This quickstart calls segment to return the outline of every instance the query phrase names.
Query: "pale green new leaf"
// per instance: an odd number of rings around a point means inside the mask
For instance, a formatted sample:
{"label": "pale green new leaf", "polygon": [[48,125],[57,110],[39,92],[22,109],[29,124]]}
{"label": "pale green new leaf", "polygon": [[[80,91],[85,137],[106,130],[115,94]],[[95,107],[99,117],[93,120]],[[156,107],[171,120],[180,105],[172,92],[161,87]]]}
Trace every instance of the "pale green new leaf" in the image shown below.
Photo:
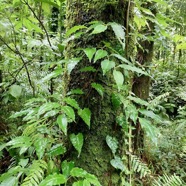
{"label": "pale green new leaf", "polygon": [[112,151],[113,155],[115,155],[116,151],[117,151],[119,142],[118,141],[115,137],[112,137],[108,135],[106,137],[106,142],[109,147]]}
{"label": "pale green new leaf", "polygon": [[115,70],[113,71],[114,81],[115,79],[119,92],[124,82],[124,77],[122,73],[120,71]]}
{"label": "pale green new leaf", "polygon": [[21,96],[22,91],[22,87],[18,85],[12,85],[9,90],[9,92],[13,97],[17,98]]}
{"label": "pale green new leaf", "polygon": [[104,91],[104,89],[102,85],[97,83],[92,83],[91,85],[101,96],[102,97],[103,97]]}
{"label": "pale green new leaf", "polygon": [[94,59],[94,63],[98,60],[103,58],[107,56],[108,56],[108,55],[107,51],[100,49],[96,51]]}
{"label": "pale green new leaf", "polygon": [[83,108],[85,109],[80,109],[78,112],[78,114],[88,126],[90,128],[91,113],[91,111],[87,108]]}
{"label": "pale green new leaf", "polygon": [[70,140],[75,149],[78,151],[78,158],[80,155],[83,144],[84,140],[83,135],[82,133],[78,133],[77,135],[73,134],[70,135]]}
{"label": "pale green new leaf", "polygon": [[82,58],[71,58],[73,59],[69,59],[67,63],[67,67],[68,73],[69,75],[75,67],[81,59]]}
{"label": "pale green new leaf", "polygon": [[115,67],[115,62],[109,60],[105,60],[101,62],[101,67],[103,72],[103,76],[104,75],[110,70]]}
{"label": "pale green new leaf", "polygon": [[67,131],[68,121],[65,115],[59,115],[57,118],[57,124],[58,124],[60,129],[64,132],[65,135],[67,135]]}
{"label": "pale green new leaf", "polygon": [[125,34],[124,27],[122,25],[115,23],[110,23],[111,26],[115,34],[118,39],[123,40],[124,43],[125,38]]}
{"label": "pale green new leaf", "polygon": [[96,51],[96,48],[86,48],[83,50],[87,57],[88,57],[90,63]]}
{"label": "pale green new leaf", "polygon": [[38,185],[41,186],[52,186],[57,185],[64,184],[67,180],[65,176],[61,174],[57,174],[55,173],[53,174],[48,176]]}
{"label": "pale green new leaf", "polygon": [[83,169],[78,167],[76,167],[72,169],[70,173],[70,175],[74,177],[78,177],[85,178],[88,173],[86,173],[88,172]]}

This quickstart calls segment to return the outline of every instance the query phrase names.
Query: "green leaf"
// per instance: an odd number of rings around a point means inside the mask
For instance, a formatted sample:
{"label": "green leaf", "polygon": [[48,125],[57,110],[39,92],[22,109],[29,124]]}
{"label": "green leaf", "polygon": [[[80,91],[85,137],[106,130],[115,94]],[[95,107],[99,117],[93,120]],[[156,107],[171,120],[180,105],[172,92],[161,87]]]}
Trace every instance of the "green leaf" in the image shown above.
{"label": "green leaf", "polygon": [[81,59],[82,58],[71,58],[73,59],[69,59],[67,63],[67,67],[68,73],[69,75],[75,67]]}
{"label": "green leaf", "polygon": [[106,137],[106,142],[109,147],[112,151],[113,155],[115,156],[116,150],[117,152],[119,142],[118,141],[115,137],[112,137],[108,135]]}
{"label": "green leaf", "polygon": [[103,32],[107,29],[107,25],[101,24],[97,24],[99,25],[95,26],[93,32],[90,34],[98,34]]}
{"label": "green leaf", "polygon": [[70,175],[74,177],[78,177],[85,178],[88,173],[86,173],[88,172],[83,169],[78,167],[76,167],[72,169],[70,173]]}
{"label": "green leaf", "polygon": [[96,48],[86,48],[82,51],[84,51],[89,60],[90,63],[96,51]]}
{"label": "green leaf", "polygon": [[124,77],[122,73],[120,71],[114,70],[113,73],[114,78],[118,87],[119,92],[124,82]]}
{"label": "green leaf", "polygon": [[75,116],[74,109],[72,107],[68,106],[63,106],[62,109],[65,114],[71,119],[74,121],[75,121]]}
{"label": "green leaf", "polygon": [[38,157],[38,159],[41,159],[43,156],[46,149],[48,143],[48,139],[43,136],[45,135],[38,135],[36,141],[34,142],[34,146],[36,150],[36,153]]}
{"label": "green leaf", "polygon": [[124,27],[122,25],[115,23],[110,23],[111,26],[115,34],[118,39],[123,40],[124,43],[125,40],[125,34]]}
{"label": "green leaf", "polygon": [[47,111],[51,111],[52,110],[60,107],[61,105],[59,103],[55,102],[50,102],[46,103],[39,107],[38,113],[38,117],[39,116],[47,112]]}
{"label": "green leaf", "polygon": [[83,108],[85,109],[80,109],[78,112],[78,114],[88,126],[90,128],[91,113],[91,111],[87,108]]}
{"label": "green leaf", "polygon": [[112,99],[111,97],[112,103],[114,110],[117,110],[121,104],[122,103],[120,98],[118,94],[112,93]]}
{"label": "green leaf", "polygon": [[64,101],[69,105],[77,109],[79,109],[80,108],[78,102],[74,99],[69,97],[65,97],[67,98],[64,98]]}
{"label": "green leaf", "polygon": [[42,83],[43,82],[50,80],[50,79],[58,77],[60,75],[62,75],[63,69],[60,67],[54,70],[54,71],[47,75],[42,79]]}
{"label": "green leaf", "polygon": [[86,66],[88,67],[81,68],[80,71],[83,72],[96,72],[96,69],[95,68],[91,66]]}
{"label": "green leaf", "polygon": [[85,93],[80,89],[74,89],[70,91],[69,94],[77,94],[81,95]]}
{"label": "green leaf", "polygon": [[144,115],[160,123],[162,122],[160,117],[158,117],[160,116],[156,114],[152,111],[146,110],[144,109],[140,109],[139,112]]}
{"label": "green leaf", "polygon": [[61,165],[62,171],[64,176],[65,175],[67,177],[71,176],[70,175],[71,170],[74,168],[74,162],[71,161],[67,162],[67,160],[64,160]]}
{"label": "green leaf", "polygon": [[38,185],[41,186],[49,186],[58,185],[66,183],[67,180],[65,176],[61,174],[57,174],[55,173],[53,174],[48,176]]}
{"label": "green leaf", "polygon": [[133,64],[131,62],[119,54],[114,54],[110,55],[113,56],[122,61],[125,63],[129,64]]}
{"label": "green leaf", "polygon": [[72,143],[72,144],[74,147],[78,152],[78,158],[80,155],[83,144],[84,139],[83,138],[83,134],[81,133],[76,134],[78,135],[72,134],[70,136],[70,140]]}
{"label": "green leaf", "polygon": [[123,64],[119,65],[118,67],[124,68],[122,69],[128,70],[139,73],[139,74],[143,74],[148,76],[148,73],[139,68],[138,68],[134,66]]}
{"label": "green leaf", "polygon": [[82,25],[78,25],[76,26],[75,26],[70,29],[66,32],[65,37],[67,37],[79,30],[82,29],[88,28],[86,26]]}
{"label": "green leaf", "polygon": [[48,155],[55,157],[56,156],[64,154],[66,151],[66,147],[63,146],[63,144],[57,144],[55,145],[49,150]]}
{"label": "green leaf", "polygon": [[18,182],[17,177],[13,176],[11,176],[6,179],[2,181],[4,182],[0,183],[0,186],[17,186],[18,184]]}
{"label": "green leaf", "polygon": [[150,121],[144,118],[139,118],[139,123],[140,121],[141,126],[146,133],[147,135],[152,141],[153,142],[157,145],[157,131],[156,127],[152,125]]}
{"label": "green leaf", "polygon": [[67,135],[67,129],[68,121],[65,115],[59,115],[57,118],[57,124],[58,124],[60,129],[64,132],[65,135]]}
{"label": "green leaf", "polygon": [[179,44],[176,46],[176,50],[181,50],[179,49],[185,50],[186,48],[186,42],[184,43]]}
{"label": "green leaf", "polygon": [[100,49],[98,51],[97,49],[94,59],[94,63],[98,60],[103,58],[107,56],[108,56],[108,55],[107,51]]}
{"label": "green leaf", "polygon": [[116,156],[115,159],[112,159],[111,162],[110,162],[113,167],[122,171],[126,170],[125,169],[125,167],[122,160],[121,159],[121,158]]}
{"label": "green leaf", "polygon": [[104,89],[102,85],[97,83],[92,83],[91,85],[101,96],[102,97],[103,97],[104,91]]}
{"label": "green leaf", "polygon": [[9,90],[9,92],[13,97],[17,98],[21,96],[22,91],[22,87],[18,85],[12,85]]}
{"label": "green leaf", "polygon": [[136,97],[130,96],[127,97],[132,101],[133,101],[138,104],[141,105],[147,106],[150,104],[144,100],[141,99]]}
{"label": "green leaf", "polygon": [[84,180],[80,180],[76,182],[74,182],[72,186],[84,186]]}
{"label": "green leaf", "polygon": [[109,60],[105,60],[101,62],[101,67],[103,72],[103,76],[104,75],[110,70],[115,67],[115,62]]}

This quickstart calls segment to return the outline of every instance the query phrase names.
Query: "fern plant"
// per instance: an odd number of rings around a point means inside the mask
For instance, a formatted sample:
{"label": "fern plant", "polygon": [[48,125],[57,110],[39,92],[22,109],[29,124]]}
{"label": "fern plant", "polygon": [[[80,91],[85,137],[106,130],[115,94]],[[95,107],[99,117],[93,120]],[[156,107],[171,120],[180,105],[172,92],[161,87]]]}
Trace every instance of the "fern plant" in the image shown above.
{"label": "fern plant", "polygon": [[155,186],[184,186],[184,184],[180,177],[175,175],[175,174],[171,176],[169,176],[166,174],[162,175],[164,176],[159,176],[159,177],[158,179],[154,181],[152,185]]}

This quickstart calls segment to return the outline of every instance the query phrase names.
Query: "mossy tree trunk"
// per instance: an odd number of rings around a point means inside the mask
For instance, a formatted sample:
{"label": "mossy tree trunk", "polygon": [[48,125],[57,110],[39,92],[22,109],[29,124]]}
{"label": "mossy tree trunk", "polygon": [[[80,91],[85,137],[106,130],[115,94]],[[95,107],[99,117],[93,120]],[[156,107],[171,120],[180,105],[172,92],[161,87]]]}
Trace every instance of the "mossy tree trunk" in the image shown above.
{"label": "mossy tree trunk", "polygon": [[[87,59],[83,59],[72,72],[69,78],[68,89],[80,88],[86,93],[78,98],[82,108],[86,107],[90,109],[92,113],[90,130],[88,129],[82,120],[78,118],[74,128],[70,131],[75,133],[82,132],[84,136],[84,145],[80,157],[77,159],[77,153],[72,150],[70,157],[75,161],[76,165],[97,176],[103,186],[111,185],[115,186],[119,186],[119,172],[115,171],[110,164],[110,160],[114,158],[106,143],[106,135],[115,136],[120,136],[119,140],[122,144],[122,138],[119,131],[115,123],[116,114],[111,103],[112,87],[112,78],[108,76],[103,76],[101,70],[100,61],[92,66],[98,70],[95,72],[80,72],[80,68],[93,65],[89,63]],[[118,0],[119,1],[81,0],[67,0],[66,26],[67,30],[73,26],[87,23],[94,20],[102,21],[106,23],[111,22],[116,22],[120,24],[125,25],[128,6],[128,1]],[[67,46],[66,57],[78,57],[72,49],[77,48],[95,47],[100,48],[103,46],[103,41],[111,41],[114,37],[109,30],[102,34],[88,37],[85,39],[81,39],[72,43],[71,46]],[[101,84],[105,89],[103,98],[90,86],[93,82]]]}
{"label": "mossy tree trunk", "polygon": [[[151,64],[153,57],[154,45],[154,41],[149,39],[145,39],[147,40],[142,40],[138,43],[141,45],[137,48],[137,52],[136,59],[147,71],[148,68]],[[150,86],[150,84],[151,80],[149,76],[143,75],[142,76],[133,78],[133,83],[132,90],[135,95],[140,98],[144,100],[147,100],[149,96]],[[136,154],[143,156],[144,142],[144,133],[139,122],[138,121],[135,127],[135,130],[133,131],[134,139],[133,149]],[[153,23],[149,21],[148,24],[149,24],[148,27],[146,26],[143,31],[141,31],[142,34],[146,34],[147,36],[147,38],[150,37],[152,38],[154,29],[154,23]],[[156,13],[156,9],[155,8],[154,3],[147,3],[145,6],[145,8],[149,8],[154,14]]]}

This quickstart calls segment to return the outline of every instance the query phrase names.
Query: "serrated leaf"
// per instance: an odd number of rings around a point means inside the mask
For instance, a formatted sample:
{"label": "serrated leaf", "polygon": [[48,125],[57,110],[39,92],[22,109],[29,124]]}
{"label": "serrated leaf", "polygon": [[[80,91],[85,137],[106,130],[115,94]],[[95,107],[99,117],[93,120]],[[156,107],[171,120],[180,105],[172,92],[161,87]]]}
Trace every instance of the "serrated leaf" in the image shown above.
{"label": "serrated leaf", "polygon": [[50,149],[48,153],[49,155],[54,157],[60,155],[64,154],[66,151],[66,147],[63,146],[63,144],[57,144],[55,145]]}
{"label": "serrated leaf", "polygon": [[72,107],[68,106],[63,106],[62,109],[65,114],[71,119],[74,121],[75,121],[75,116],[74,109]]}
{"label": "serrated leaf", "polygon": [[70,175],[74,177],[78,177],[85,178],[88,173],[86,173],[88,172],[83,169],[78,167],[76,167],[72,169],[70,173]]}
{"label": "serrated leaf", "polygon": [[84,51],[89,60],[90,63],[96,51],[96,48],[86,48],[82,51]]}
{"label": "serrated leaf", "polygon": [[115,67],[115,62],[109,60],[105,60],[101,62],[101,67],[103,72],[103,76],[104,75],[110,70]]}
{"label": "serrated leaf", "polygon": [[67,129],[68,121],[65,115],[59,115],[57,118],[57,124],[58,124],[60,129],[64,132],[65,135],[67,135]]}
{"label": "serrated leaf", "polygon": [[100,49],[96,51],[94,59],[94,63],[98,60],[103,58],[107,56],[108,55],[107,51]]}
{"label": "serrated leaf", "polygon": [[104,91],[104,89],[102,85],[97,83],[92,83],[91,85],[95,90],[96,88],[96,90],[101,96],[102,97],[103,97]]}
{"label": "serrated leaf", "polygon": [[71,170],[74,168],[74,162],[70,161],[68,163],[66,159],[65,161],[62,162],[61,166],[63,174],[64,175],[67,177],[71,176],[70,175]]}
{"label": "serrated leaf", "polygon": [[67,98],[64,98],[64,101],[69,105],[77,109],[79,109],[79,105],[77,101],[74,99],[69,97],[65,97]]}
{"label": "serrated leaf", "polygon": [[80,109],[78,112],[78,114],[88,126],[90,128],[91,113],[91,111],[87,108],[83,108],[85,109]]}
{"label": "serrated leaf", "polygon": [[88,28],[86,26],[82,25],[77,25],[73,27],[66,32],[65,37],[67,37],[79,30],[82,29]]}
{"label": "serrated leaf", "polygon": [[49,186],[58,185],[66,183],[67,180],[65,176],[61,174],[57,174],[55,173],[53,174],[48,176],[38,185],[41,186]]}
{"label": "serrated leaf", "polygon": [[106,142],[109,147],[111,150],[113,154],[114,156],[116,152],[117,151],[119,142],[118,141],[115,137],[112,137],[108,135],[106,137]]}
{"label": "serrated leaf", "polygon": [[78,151],[78,158],[80,155],[83,144],[84,139],[83,138],[83,134],[81,133],[76,134],[78,135],[72,134],[70,136],[70,140],[75,149]]}
{"label": "serrated leaf", "polygon": [[107,25],[101,24],[97,24],[99,25],[95,26],[93,32],[90,34],[98,34],[103,32],[107,29]]}
{"label": "serrated leaf", "polygon": [[134,66],[123,64],[119,65],[118,67],[124,68],[122,69],[133,71],[131,72],[136,72],[140,74],[143,74],[148,76],[149,74],[141,69]]}
{"label": "serrated leaf", "polygon": [[13,97],[17,98],[21,96],[22,91],[22,87],[18,85],[12,85],[9,90],[9,92]]}
{"label": "serrated leaf", "polygon": [[121,158],[116,156],[115,159],[112,159],[111,162],[110,162],[113,167],[122,171],[126,170],[125,169],[125,167],[122,160],[121,159]]}
{"label": "serrated leaf", "polygon": [[48,143],[48,139],[43,136],[45,135],[39,135],[34,143],[34,148],[35,146],[36,153],[38,157],[38,159],[41,159],[43,156],[46,149]]}
{"label": "serrated leaf", "polygon": [[115,70],[113,71],[114,81],[115,79],[119,92],[124,82],[124,77],[122,73],[120,71]]}

